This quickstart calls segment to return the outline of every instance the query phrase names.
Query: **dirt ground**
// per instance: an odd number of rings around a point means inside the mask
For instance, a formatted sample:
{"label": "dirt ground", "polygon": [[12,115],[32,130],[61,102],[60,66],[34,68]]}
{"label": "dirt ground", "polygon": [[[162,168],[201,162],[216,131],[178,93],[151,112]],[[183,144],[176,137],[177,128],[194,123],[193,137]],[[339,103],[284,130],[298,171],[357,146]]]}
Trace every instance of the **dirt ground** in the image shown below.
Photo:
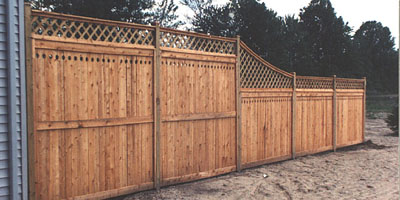
{"label": "dirt ground", "polygon": [[351,147],[332,152],[298,158],[291,160],[262,166],[212,178],[163,188],[158,192],[153,190],[138,193],[122,198],[127,199],[399,199],[398,160],[398,137],[388,136],[391,132],[382,119],[367,119],[366,137],[369,141],[364,144]]}

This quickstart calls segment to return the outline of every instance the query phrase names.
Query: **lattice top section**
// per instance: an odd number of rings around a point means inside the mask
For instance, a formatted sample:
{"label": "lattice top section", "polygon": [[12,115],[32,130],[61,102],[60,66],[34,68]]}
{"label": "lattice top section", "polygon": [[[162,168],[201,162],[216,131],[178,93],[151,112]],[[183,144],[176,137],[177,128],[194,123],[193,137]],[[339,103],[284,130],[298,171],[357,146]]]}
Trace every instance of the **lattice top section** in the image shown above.
{"label": "lattice top section", "polygon": [[85,40],[118,43],[122,43],[142,45],[152,45],[154,36],[153,35],[154,27],[139,25],[128,23],[94,19],[83,17],[38,11],[32,11],[32,34],[50,36],[65,38],[81,39]]}
{"label": "lattice top section", "polygon": [[179,31],[170,29],[162,28],[160,32],[160,47],[168,47],[180,49],[194,50],[199,51],[212,53],[231,54],[236,54],[235,48],[236,44],[232,38],[225,38],[221,37],[211,36],[183,31]]}
{"label": "lattice top section", "polygon": [[333,78],[312,77],[301,76],[297,76],[296,79],[296,88],[303,89],[333,89]]}
{"label": "lattice top section", "polygon": [[336,81],[336,88],[339,89],[364,89],[364,80],[362,79],[351,79],[337,78]]}
{"label": "lattice top section", "polygon": [[[156,27],[130,23],[97,19],[85,17],[33,10],[31,21],[33,35],[37,35],[84,40],[106,42],[113,43],[154,46]],[[245,45],[242,41],[240,44],[240,83],[242,88],[293,88],[293,76],[265,61]],[[236,55],[236,38],[227,38],[165,28],[160,28],[160,46],[165,47],[198,51],[210,53],[229,54]],[[332,78],[307,77],[298,76],[296,82],[297,88],[323,89],[329,89],[333,88],[333,82]],[[360,79],[343,79],[337,78],[337,89],[364,89],[364,80]]]}
{"label": "lattice top section", "polygon": [[245,48],[240,48],[240,69],[241,87],[244,88],[292,88],[292,84],[293,78],[285,75],[273,69],[261,61],[260,58],[257,58]]}

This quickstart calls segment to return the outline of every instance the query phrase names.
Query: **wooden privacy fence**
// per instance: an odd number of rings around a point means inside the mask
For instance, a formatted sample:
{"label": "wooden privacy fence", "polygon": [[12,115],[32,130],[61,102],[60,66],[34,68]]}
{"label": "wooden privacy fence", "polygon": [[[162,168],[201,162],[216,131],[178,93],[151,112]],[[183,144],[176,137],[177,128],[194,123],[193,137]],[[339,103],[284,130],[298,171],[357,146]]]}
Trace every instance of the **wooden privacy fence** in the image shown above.
{"label": "wooden privacy fence", "polygon": [[259,57],[237,38],[225,38],[152,26],[148,26],[30,10],[26,6],[27,78],[28,86],[29,186],[31,199],[105,198],[182,182],[213,176],[266,163],[338,148],[362,142],[364,138],[365,94],[365,79],[351,79],[296,76],[276,68]]}

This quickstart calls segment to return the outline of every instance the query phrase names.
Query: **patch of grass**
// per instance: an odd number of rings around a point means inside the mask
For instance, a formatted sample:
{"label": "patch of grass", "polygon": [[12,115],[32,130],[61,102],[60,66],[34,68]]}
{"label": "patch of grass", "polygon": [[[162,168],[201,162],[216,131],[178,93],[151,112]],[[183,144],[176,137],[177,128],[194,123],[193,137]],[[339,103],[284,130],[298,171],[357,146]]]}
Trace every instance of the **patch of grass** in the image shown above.
{"label": "patch of grass", "polygon": [[392,110],[394,106],[398,105],[398,96],[396,95],[372,95],[368,96],[367,94],[366,105],[367,113],[368,118],[372,118],[374,113],[384,112],[388,113]]}
{"label": "patch of grass", "polygon": [[378,119],[378,118],[375,113],[371,112],[367,112],[366,115],[367,118],[370,119]]}

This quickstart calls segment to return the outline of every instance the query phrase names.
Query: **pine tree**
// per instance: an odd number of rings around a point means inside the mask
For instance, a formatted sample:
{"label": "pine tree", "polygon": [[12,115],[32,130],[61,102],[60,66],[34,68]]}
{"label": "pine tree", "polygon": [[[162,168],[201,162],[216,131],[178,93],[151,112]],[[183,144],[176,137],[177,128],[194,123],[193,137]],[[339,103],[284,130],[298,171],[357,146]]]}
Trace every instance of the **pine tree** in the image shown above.
{"label": "pine tree", "polygon": [[176,28],[183,24],[183,22],[179,20],[178,21],[178,16],[175,14],[178,8],[179,7],[175,4],[174,0],[160,0],[162,1],[158,3],[157,2],[155,6],[154,11],[152,11],[150,15],[152,16],[150,20],[154,22],[154,21],[158,21],[162,27]]}
{"label": "pine tree", "polygon": [[162,26],[177,28],[182,22],[178,21],[176,13],[178,6],[174,4],[174,0],[162,0],[160,4],[153,0],[31,0],[34,9],[38,9],[56,12],[104,19],[138,23],[143,24],[149,24],[159,20]]}
{"label": "pine tree", "polygon": [[359,55],[360,63],[365,67],[362,75],[367,77],[369,85],[368,89],[378,92],[391,93],[398,93],[398,51],[394,49],[394,40],[388,27],[384,27],[380,22],[372,21],[364,22],[356,32],[354,36],[354,46]]}
{"label": "pine tree", "polygon": [[237,33],[237,29],[236,24],[233,19],[234,15],[231,4],[227,4],[220,6],[214,5],[211,0],[182,0],[181,3],[189,8],[193,11],[194,15],[188,18],[193,27],[189,29],[197,32],[221,36],[230,37],[234,37]]}
{"label": "pine tree", "polygon": [[333,7],[329,0],[312,0],[307,7],[305,7],[299,12],[301,28],[307,33],[304,41],[308,47],[311,55],[309,64],[311,64],[307,70],[310,71],[310,75],[330,76],[334,74],[338,74],[349,67],[345,61],[349,61],[351,57],[349,54],[351,46],[351,38],[350,34],[351,28],[343,21],[342,17],[337,17]]}
{"label": "pine tree", "polygon": [[287,61],[284,56],[284,45],[282,45],[284,40],[283,29],[284,31],[284,23],[282,18],[277,16],[277,13],[272,10],[267,8],[265,4],[255,0],[232,0],[226,4],[221,6],[213,5],[211,0],[183,0],[184,5],[188,6],[195,13],[193,17],[189,19],[193,26],[194,31],[216,35],[233,37],[239,34],[242,40],[253,50],[262,57],[275,65],[286,69],[286,65]]}

